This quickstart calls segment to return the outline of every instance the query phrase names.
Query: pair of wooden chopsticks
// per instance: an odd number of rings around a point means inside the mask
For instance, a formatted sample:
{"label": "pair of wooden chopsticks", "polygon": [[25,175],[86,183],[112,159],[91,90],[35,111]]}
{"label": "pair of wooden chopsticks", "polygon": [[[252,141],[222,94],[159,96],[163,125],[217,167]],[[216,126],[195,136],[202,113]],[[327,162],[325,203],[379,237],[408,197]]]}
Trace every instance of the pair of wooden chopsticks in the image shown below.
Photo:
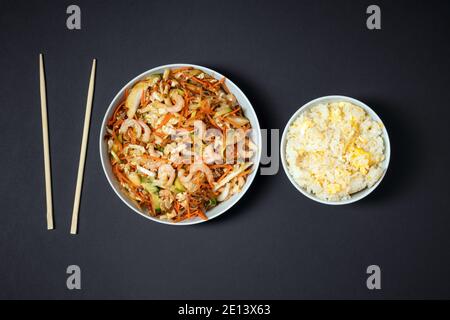
{"label": "pair of wooden chopsticks", "polygon": [[[54,229],[53,215],[52,198],[51,175],[50,155],[47,112],[46,86],[44,65],[42,53],[39,56],[40,82],[41,112],[42,122],[44,157],[45,176],[47,216],[47,229],[50,230]],[[85,164],[90,123],[93,98],[96,67],[96,58],[93,61],[87,98],[86,109],[81,147],[75,194],[70,233],[75,234],[77,233],[79,209]]]}

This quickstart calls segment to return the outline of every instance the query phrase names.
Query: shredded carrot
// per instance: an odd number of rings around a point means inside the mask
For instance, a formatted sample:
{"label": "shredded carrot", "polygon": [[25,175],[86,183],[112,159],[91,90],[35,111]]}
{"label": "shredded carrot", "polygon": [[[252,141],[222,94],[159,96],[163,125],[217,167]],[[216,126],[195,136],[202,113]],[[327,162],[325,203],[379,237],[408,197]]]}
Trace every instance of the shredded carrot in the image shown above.
{"label": "shredded carrot", "polygon": [[164,158],[157,157],[147,154],[143,154],[145,155],[140,156],[147,159],[150,159],[156,161],[168,162],[168,160]]}
{"label": "shredded carrot", "polygon": [[210,106],[209,100],[203,100],[201,103],[201,109],[200,107],[201,112],[207,115],[208,115],[212,113],[212,110]]}
{"label": "shredded carrot", "polygon": [[213,126],[221,131],[223,130],[217,125],[217,124],[211,117],[208,113],[207,116],[207,117],[210,122]]}
{"label": "shredded carrot", "polygon": [[214,86],[218,86],[223,84],[225,82],[226,78],[225,77],[221,77],[223,78],[221,79],[216,83],[215,82]]}
{"label": "shredded carrot", "polygon": [[120,181],[124,183],[128,183],[128,185],[130,181],[129,180],[120,170],[118,164],[117,164],[113,166],[113,171]]}
{"label": "shredded carrot", "polygon": [[208,88],[211,86],[211,83],[206,81],[203,81],[194,76],[195,77],[190,78],[190,79],[195,81],[199,83]]}
{"label": "shredded carrot", "polygon": [[233,168],[230,164],[225,170],[224,174],[216,181],[218,182],[222,181],[229,173],[231,170],[232,172],[232,168]]}
{"label": "shredded carrot", "polygon": [[129,128],[127,132],[131,139],[132,144],[136,144],[136,138],[137,138],[135,134],[133,129]]}
{"label": "shredded carrot", "polygon": [[191,67],[179,67],[181,68],[173,69],[172,72],[173,74],[177,73],[181,71],[184,71],[194,69]]}
{"label": "shredded carrot", "polygon": [[122,108],[123,106],[124,108],[125,104],[124,102],[121,102],[117,108],[115,110],[112,116],[108,122],[108,125],[111,125],[117,118],[117,116],[119,112]]}
{"label": "shredded carrot", "polygon": [[190,205],[189,201],[190,203],[190,198],[188,193],[186,193],[187,209],[187,213],[189,217],[191,213],[190,212]]}
{"label": "shredded carrot", "polygon": [[119,128],[124,121],[123,119],[121,119],[117,120],[114,124],[114,127],[117,128]]}
{"label": "shredded carrot", "polygon": [[207,220],[208,220],[207,216],[204,214],[202,210],[197,210],[196,212],[199,217],[206,221]]}
{"label": "shredded carrot", "polygon": [[182,110],[182,114],[184,118],[187,118],[188,113],[189,109],[188,108],[186,104],[184,110]]}
{"label": "shredded carrot", "polygon": [[240,108],[236,108],[236,109],[230,112],[225,114],[224,117],[236,114],[237,113],[241,110]]}
{"label": "shredded carrot", "polygon": [[226,164],[215,164],[213,165],[209,165],[210,168],[213,169],[227,167],[232,165]]}
{"label": "shredded carrot", "polygon": [[146,90],[143,90],[140,101],[140,105],[143,106],[145,105],[145,98]]}
{"label": "shredded carrot", "polygon": [[167,113],[159,125],[156,129],[157,130],[161,128],[166,124],[168,123],[168,122],[172,117],[173,116],[172,113]]}
{"label": "shredded carrot", "polygon": [[164,138],[166,135],[163,133],[159,131],[155,131],[152,133],[162,138]]}
{"label": "shredded carrot", "polygon": [[187,109],[188,107],[190,98],[189,97],[187,92],[189,91],[185,90],[184,91],[184,100],[185,106],[184,104],[184,109]]}
{"label": "shredded carrot", "polygon": [[208,183],[212,190],[213,189],[215,188],[215,187],[213,183],[208,179],[207,178]]}

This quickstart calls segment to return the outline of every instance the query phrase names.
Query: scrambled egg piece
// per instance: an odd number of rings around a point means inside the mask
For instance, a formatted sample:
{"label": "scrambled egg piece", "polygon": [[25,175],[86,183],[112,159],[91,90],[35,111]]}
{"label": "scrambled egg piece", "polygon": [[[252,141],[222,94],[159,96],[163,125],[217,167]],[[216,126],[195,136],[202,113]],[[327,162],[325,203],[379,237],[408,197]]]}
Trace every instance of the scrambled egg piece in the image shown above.
{"label": "scrambled egg piece", "polygon": [[364,175],[368,173],[370,160],[370,153],[364,150],[353,145],[349,151],[349,156],[350,160],[349,161],[352,166],[355,170],[355,171],[359,171]]}

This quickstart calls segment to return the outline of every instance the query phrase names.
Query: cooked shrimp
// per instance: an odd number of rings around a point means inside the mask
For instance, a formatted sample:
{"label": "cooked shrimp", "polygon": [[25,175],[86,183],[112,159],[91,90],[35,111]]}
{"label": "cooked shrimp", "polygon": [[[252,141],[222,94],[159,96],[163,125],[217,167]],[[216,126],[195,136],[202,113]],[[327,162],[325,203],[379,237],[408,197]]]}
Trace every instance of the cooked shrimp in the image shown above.
{"label": "cooked shrimp", "polygon": [[164,164],[159,167],[158,172],[158,181],[154,181],[162,188],[168,188],[172,185],[176,175],[174,168],[169,164]]}
{"label": "cooked shrimp", "polygon": [[145,160],[147,161],[143,161],[142,164],[144,167],[152,171],[156,171],[162,166],[165,164],[163,161],[153,160]]}
{"label": "cooked shrimp", "polygon": [[215,145],[211,144],[204,149],[203,154],[203,160],[204,160],[206,164],[210,164],[222,162],[223,159],[221,155],[214,150],[214,146]]}
{"label": "cooked shrimp", "polygon": [[245,130],[241,129],[234,129],[230,130],[227,130],[226,135],[226,145],[233,145],[237,143],[239,143],[243,141],[247,135],[247,133]]}
{"label": "cooked shrimp", "polygon": [[188,164],[191,162],[191,156],[193,156],[193,153],[189,150],[188,149],[188,144],[186,143],[180,142],[182,143],[173,143],[167,146],[164,151],[165,153],[169,158],[169,159],[172,163],[179,164],[181,163]]}
{"label": "cooked shrimp", "polygon": [[201,141],[205,139],[206,131],[206,124],[202,121],[197,121],[199,120],[195,121],[194,122],[194,136]]}
{"label": "cooked shrimp", "polygon": [[122,124],[119,130],[119,133],[124,134],[125,134],[130,127],[131,127],[135,130],[136,136],[139,139],[142,133],[142,128],[140,124],[136,120],[132,119],[126,119]]}
{"label": "cooked shrimp", "polygon": [[165,104],[167,112],[173,113],[180,112],[183,108],[185,104],[185,101],[183,97],[178,94],[174,94],[172,97],[175,102],[175,104],[172,104],[171,100],[169,98],[165,99]]}
{"label": "cooked shrimp", "polygon": [[155,150],[153,145],[152,144],[148,144],[147,147],[148,152],[150,156],[157,158],[161,157],[162,153],[159,151],[157,151]]}
{"label": "cooked shrimp", "polygon": [[208,181],[211,185],[215,182],[214,181],[213,175],[211,169],[203,163],[195,163],[190,166],[189,175],[185,176],[184,175],[184,170],[179,170],[179,175],[180,180],[183,184],[183,182],[190,183],[196,172],[201,172],[206,175],[205,176]]}
{"label": "cooked shrimp", "polygon": [[141,120],[137,120],[138,124],[141,126],[144,131],[143,135],[141,140],[146,143],[149,142],[150,138],[151,131],[147,124],[143,121]]}
{"label": "cooked shrimp", "polygon": [[189,192],[193,192],[197,190],[199,187],[198,185],[191,181],[192,179],[192,177],[188,175],[186,177],[185,175],[185,171],[184,169],[180,169],[179,171],[178,169],[178,178],[181,183]]}
{"label": "cooked shrimp", "polygon": [[245,148],[245,144],[243,143],[238,143],[238,154],[241,158],[245,159],[249,159],[253,157],[254,153],[257,149],[256,145],[250,140],[248,140],[248,146],[249,150],[246,150]]}

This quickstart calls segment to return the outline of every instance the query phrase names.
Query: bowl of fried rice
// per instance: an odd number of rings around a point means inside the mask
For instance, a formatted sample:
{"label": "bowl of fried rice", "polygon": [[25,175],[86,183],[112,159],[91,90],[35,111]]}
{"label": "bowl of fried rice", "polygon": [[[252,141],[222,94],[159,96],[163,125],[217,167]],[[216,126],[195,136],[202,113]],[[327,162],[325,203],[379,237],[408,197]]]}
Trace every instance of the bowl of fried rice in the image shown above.
{"label": "bowl of fried rice", "polygon": [[295,112],[287,124],[282,136],[281,147],[281,155],[283,168],[290,181],[302,194],[315,201],[330,205],[339,205],[348,204],[360,200],[368,195],[378,186],[385,175],[389,164],[390,156],[390,142],[386,128],[377,114],[366,104],[353,98],[342,96],[326,96],[309,102]]}

